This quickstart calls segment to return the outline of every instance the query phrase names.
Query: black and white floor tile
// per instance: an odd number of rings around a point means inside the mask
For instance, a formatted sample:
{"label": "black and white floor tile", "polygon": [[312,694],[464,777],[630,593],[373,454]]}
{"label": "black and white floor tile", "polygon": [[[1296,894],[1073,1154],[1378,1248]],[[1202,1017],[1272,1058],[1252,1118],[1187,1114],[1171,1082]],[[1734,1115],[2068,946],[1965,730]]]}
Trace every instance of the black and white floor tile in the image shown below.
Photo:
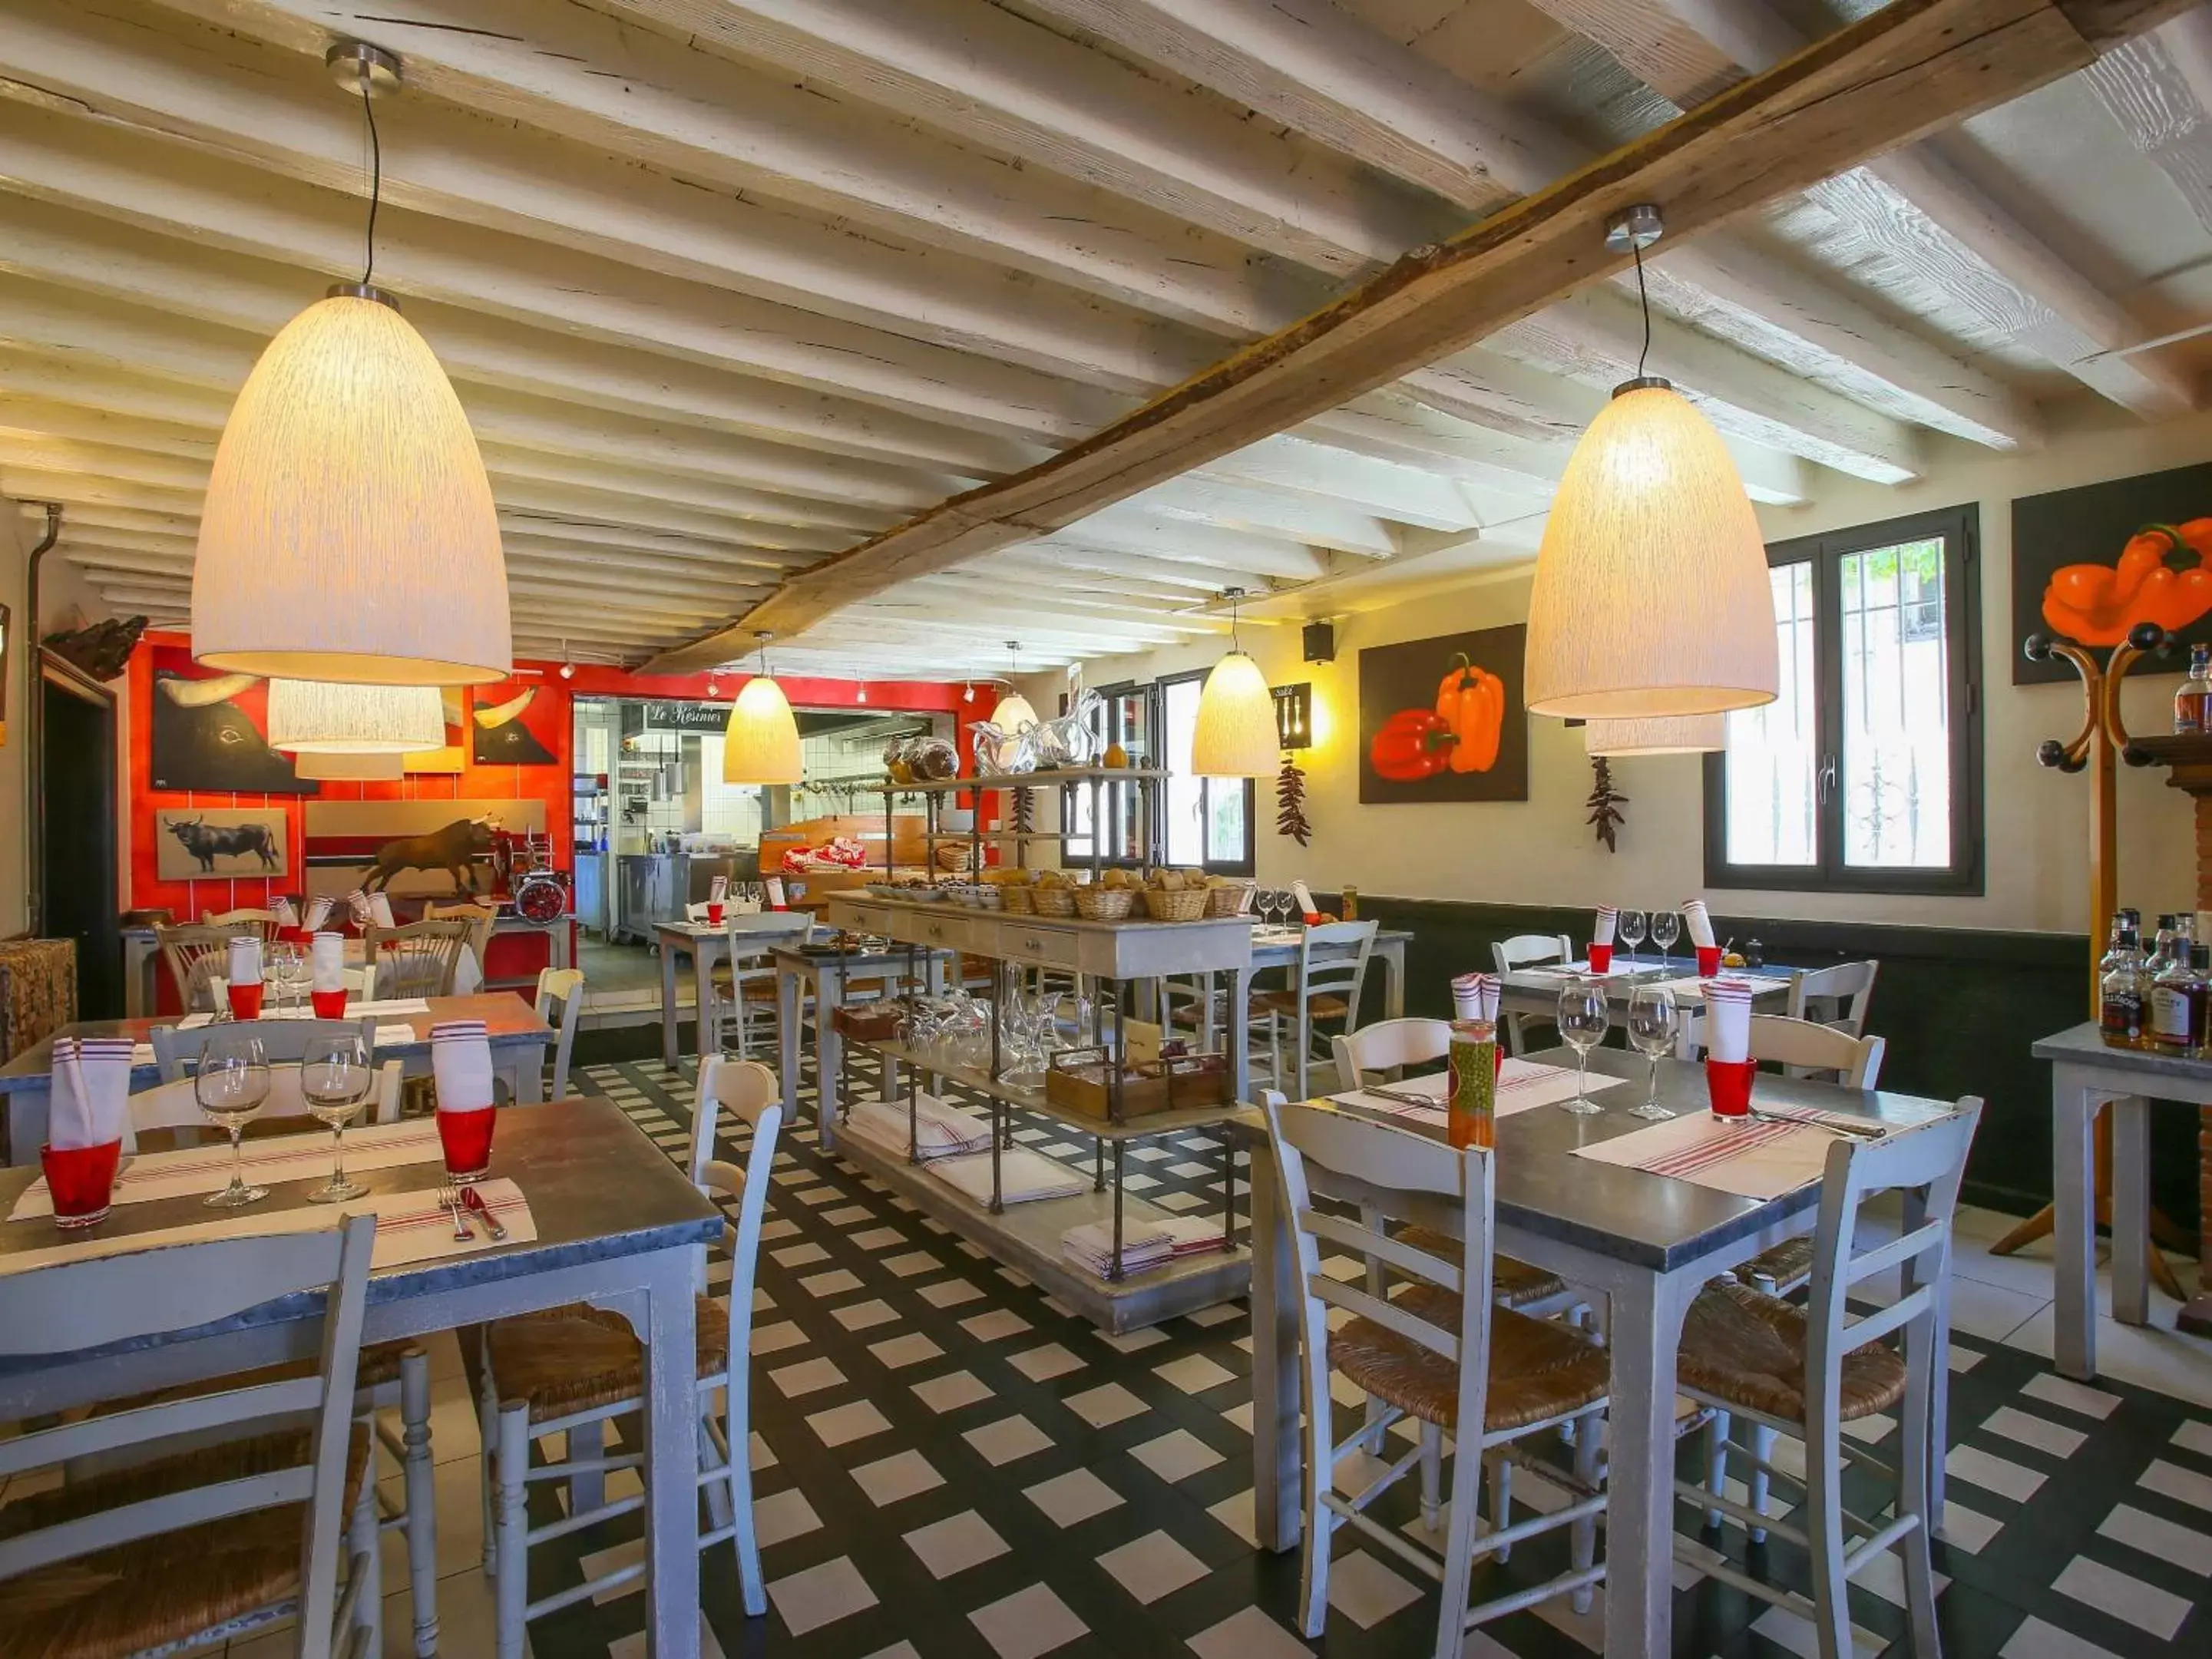
{"label": "black and white floor tile", "polygon": [[[1252,1546],[1248,1320],[1241,1304],[1113,1339],[816,1146],[810,1100],[780,1155],[757,1289],[752,1455],[769,1614],[746,1620],[726,1550],[702,1562],[703,1646],[708,1655],[794,1653],[815,1659],[1081,1659],[1109,1654],[1265,1659],[1315,1652],[1380,1659],[1429,1653],[1437,1615],[1433,1585],[1357,1538],[1340,1541],[1325,1637],[1310,1644],[1293,1633],[1297,1558],[1260,1555]],[[1949,1659],[2136,1659],[2212,1653],[2212,1407],[2128,1383],[2076,1386],[1990,1324],[1964,1317],[1954,1349],[1949,1508],[1936,1557]],[[474,1427],[457,1374],[447,1376],[437,1419],[446,1653],[490,1653],[489,1608],[478,1572]],[[1774,1659],[1815,1652],[1809,1627],[1684,1565],[1677,1570],[1675,1651],[1686,1659]],[[642,1597],[635,1584],[537,1621],[529,1634],[535,1659],[631,1659],[642,1653]],[[650,1062],[587,1067],[579,1086],[614,1097],[675,1158],[688,1148],[692,1083]],[[1559,1601],[1493,1623],[1468,1641],[1473,1659],[1574,1659],[1602,1650],[1601,1613],[1577,1618]],[[532,1552],[533,1595],[638,1557],[637,1520],[626,1516]],[[1218,1150],[1198,1139],[1140,1150],[1148,1198],[1218,1203]],[[1870,1572],[1851,1593],[1862,1652],[1877,1652],[1905,1634],[1902,1579]],[[1550,1576],[1564,1559],[1558,1534],[1482,1571],[1478,1593]],[[1699,1540],[1776,1579],[1802,1585],[1802,1562],[1781,1542],[1755,1551],[1735,1529]],[[1030,1123],[1024,1139],[1087,1169],[1088,1149]],[[1377,1505],[1392,1524],[1419,1529],[1410,1480]],[[1853,1430],[1894,1450],[1895,1425],[1877,1418]],[[2026,1319],[2000,1283],[1988,1319]],[[404,1617],[388,1620],[386,1653],[406,1653]],[[551,1519],[562,1494],[543,1486],[532,1497]]]}

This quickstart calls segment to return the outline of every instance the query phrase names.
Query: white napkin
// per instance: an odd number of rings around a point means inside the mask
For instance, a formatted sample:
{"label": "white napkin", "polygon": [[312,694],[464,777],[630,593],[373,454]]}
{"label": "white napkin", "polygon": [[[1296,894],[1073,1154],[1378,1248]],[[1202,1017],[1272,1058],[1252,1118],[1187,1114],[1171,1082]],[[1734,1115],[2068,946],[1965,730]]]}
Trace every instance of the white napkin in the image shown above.
{"label": "white napkin", "polygon": [[766,877],[764,884],[767,890],[770,909],[776,912],[783,912],[788,908],[783,884],[780,876],[770,875]]}
{"label": "white napkin", "polygon": [[300,926],[300,918],[296,908],[289,897],[280,896],[274,901],[273,911],[279,927],[285,929],[297,929]]}
{"label": "white napkin", "polygon": [[727,876],[717,874],[711,878],[710,884],[709,902],[720,902],[726,900],[729,883]]}
{"label": "white napkin", "polygon": [[233,937],[228,942],[227,979],[231,985],[250,985],[260,982],[262,976],[262,944],[258,935]]}
{"label": "white napkin", "polygon": [[1599,907],[1596,911],[1593,935],[1593,943],[1598,945],[1609,946],[1613,943],[1618,917],[1617,907]]}
{"label": "white napkin", "polygon": [[336,932],[319,932],[313,934],[310,943],[310,952],[313,990],[320,993],[337,992],[345,988],[343,975],[343,937]]}
{"label": "white napkin", "polygon": [[390,929],[397,925],[389,899],[386,894],[380,892],[368,896],[368,908],[373,921],[380,928]]}
{"label": "white napkin", "polygon": [[1299,880],[1292,883],[1292,890],[1303,918],[1309,926],[1317,925],[1320,919],[1320,913],[1305,882]]}
{"label": "white napkin", "polygon": [[1741,980],[1723,977],[1707,981],[1703,989],[1706,1006],[1706,1048],[1709,1058],[1725,1063],[1739,1063],[1748,1059],[1753,988]]}
{"label": "white napkin", "polygon": [[1684,902],[1681,908],[1692,945],[1699,948],[1714,948],[1717,942],[1705,902],[1698,899]]}
{"label": "white napkin", "polygon": [[428,1032],[438,1111],[467,1111],[488,1109],[495,1105],[493,1073],[485,1022],[480,1020],[457,1020],[435,1023]]}
{"label": "white napkin", "polygon": [[1499,981],[1497,975],[1475,972],[1455,976],[1451,982],[1455,1018],[1485,1020],[1495,1024],[1498,1018]]}
{"label": "white napkin", "polygon": [[334,901],[328,896],[319,896],[309,900],[301,925],[305,931],[313,933],[322,929],[334,907]]}
{"label": "white napkin", "polygon": [[58,1150],[104,1145],[122,1139],[128,1117],[128,1099],[133,1060],[133,1044],[129,1038],[61,1038],[54,1041],[49,1104],[48,1144]]}

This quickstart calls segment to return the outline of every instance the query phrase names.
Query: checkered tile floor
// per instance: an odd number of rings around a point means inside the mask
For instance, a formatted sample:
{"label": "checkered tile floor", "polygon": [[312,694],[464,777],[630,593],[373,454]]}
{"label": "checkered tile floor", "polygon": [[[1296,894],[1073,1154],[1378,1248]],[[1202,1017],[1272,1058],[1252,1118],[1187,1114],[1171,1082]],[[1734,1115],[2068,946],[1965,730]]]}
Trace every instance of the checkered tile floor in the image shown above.
{"label": "checkered tile floor", "polygon": [[[1267,1659],[1311,1651],[1378,1658],[1428,1653],[1435,1620],[1434,1588],[1355,1539],[1339,1544],[1326,1637],[1311,1647],[1291,1632],[1297,1560],[1257,1554],[1251,1541],[1248,1319],[1239,1304],[1112,1340],[817,1147],[805,1127],[781,1152],[757,1289],[753,1455],[770,1614],[744,1620],[726,1552],[705,1560],[702,1607],[713,1653],[804,1652],[810,1659],[1196,1654],[1202,1659]],[[1936,1556],[1949,1659],[2081,1659],[2212,1654],[2212,1409],[2123,1383],[2087,1389],[2055,1377],[2043,1360],[2002,1342],[1960,1334],[1954,1349],[1949,1514]],[[1676,1651],[1686,1659],[1767,1659],[1814,1651],[1808,1626],[1684,1567],[1677,1570]],[[536,1659],[619,1659],[642,1650],[635,1586],[532,1625]],[[692,1083],[646,1063],[589,1067],[580,1086],[613,1097],[673,1157],[687,1146]],[[1559,1601],[1488,1626],[1467,1652],[1552,1659],[1601,1649],[1601,1615],[1577,1619]],[[1218,1202],[1216,1149],[1188,1138],[1138,1151],[1133,1182],[1159,1202]],[[580,1565],[635,1559],[637,1524],[629,1517],[532,1553],[533,1595],[573,1582]],[[1872,1573],[1851,1594],[1863,1653],[1877,1651],[1905,1632],[1901,1579]],[[1477,1583],[1486,1595],[1557,1571],[1565,1547],[1560,1536],[1527,1545]],[[1735,1529],[1702,1540],[1771,1577],[1802,1585],[1802,1561],[1781,1542],[1757,1551]],[[1087,1170],[1089,1149],[1030,1123],[1021,1138]],[[1410,1480],[1378,1506],[1391,1523],[1419,1529]],[[1879,1418],[1853,1429],[1894,1450],[1895,1425]]]}

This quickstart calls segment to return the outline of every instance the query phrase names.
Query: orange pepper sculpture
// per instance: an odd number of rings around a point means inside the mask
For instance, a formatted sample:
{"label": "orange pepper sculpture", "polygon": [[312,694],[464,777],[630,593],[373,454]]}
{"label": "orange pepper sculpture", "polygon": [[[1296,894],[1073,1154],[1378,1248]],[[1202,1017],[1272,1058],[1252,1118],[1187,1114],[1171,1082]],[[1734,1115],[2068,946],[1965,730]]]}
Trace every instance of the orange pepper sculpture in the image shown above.
{"label": "orange pepper sculpture", "polygon": [[[2130,538],[2114,565],[2080,564],[2063,567],[2052,574],[2041,602],[2044,619],[2055,631],[2086,646],[2113,647],[2123,643],[2136,624],[2148,622],[2177,634],[2212,611],[2212,572],[2203,559],[2212,550],[2212,519],[2199,519],[2176,526],[2148,525]],[[2178,569],[2166,562],[2171,554],[2186,551],[2195,562]]]}
{"label": "orange pepper sculpture", "polygon": [[1455,738],[1449,763],[1454,773],[1486,772],[1496,763],[1500,743],[1505,698],[1504,684],[1498,677],[1471,663],[1463,652],[1441,682],[1435,712],[1446,721]]}

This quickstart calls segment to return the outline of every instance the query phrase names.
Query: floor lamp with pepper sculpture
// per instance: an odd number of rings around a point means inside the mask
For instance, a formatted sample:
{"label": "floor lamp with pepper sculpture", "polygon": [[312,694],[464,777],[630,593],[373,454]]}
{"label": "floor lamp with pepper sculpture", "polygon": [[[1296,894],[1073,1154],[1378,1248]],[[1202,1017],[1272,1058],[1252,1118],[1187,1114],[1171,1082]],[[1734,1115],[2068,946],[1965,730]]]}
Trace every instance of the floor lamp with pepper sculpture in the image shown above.
{"label": "floor lamp with pepper sculpture", "polygon": [[[2122,761],[2135,767],[2152,764],[2154,757],[2130,741],[2121,709],[2121,685],[2130,669],[2146,656],[2165,657],[2172,647],[2169,634],[2154,623],[2138,623],[2101,667],[2089,651],[2069,641],[2034,634],[2023,643],[2026,657],[2039,663],[2057,656],[2071,665],[2083,683],[2085,709],[2082,727],[2069,743],[2046,740],[2037,749],[2038,763],[2069,774],[2089,769],[2093,783],[2089,859],[2089,1018],[2099,1019],[2099,964],[2101,956],[2095,925],[2118,909],[2117,766]],[[2096,1141],[2096,1221],[2111,1225],[2110,1158],[2112,1130],[2109,1116],[2100,1115]],[[2056,1207],[2048,1205],[1990,1247],[1992,1255],[2008,1255],[2053,1231]],[[2184,1298],[2179,1282],[2160,1249],[2147,1252],[2153,1279],[2177,1301]],[[2183,1231],[2154,1207],[2150,1228],[2155,1242],[2187,1249],[2190,1240]]]}

